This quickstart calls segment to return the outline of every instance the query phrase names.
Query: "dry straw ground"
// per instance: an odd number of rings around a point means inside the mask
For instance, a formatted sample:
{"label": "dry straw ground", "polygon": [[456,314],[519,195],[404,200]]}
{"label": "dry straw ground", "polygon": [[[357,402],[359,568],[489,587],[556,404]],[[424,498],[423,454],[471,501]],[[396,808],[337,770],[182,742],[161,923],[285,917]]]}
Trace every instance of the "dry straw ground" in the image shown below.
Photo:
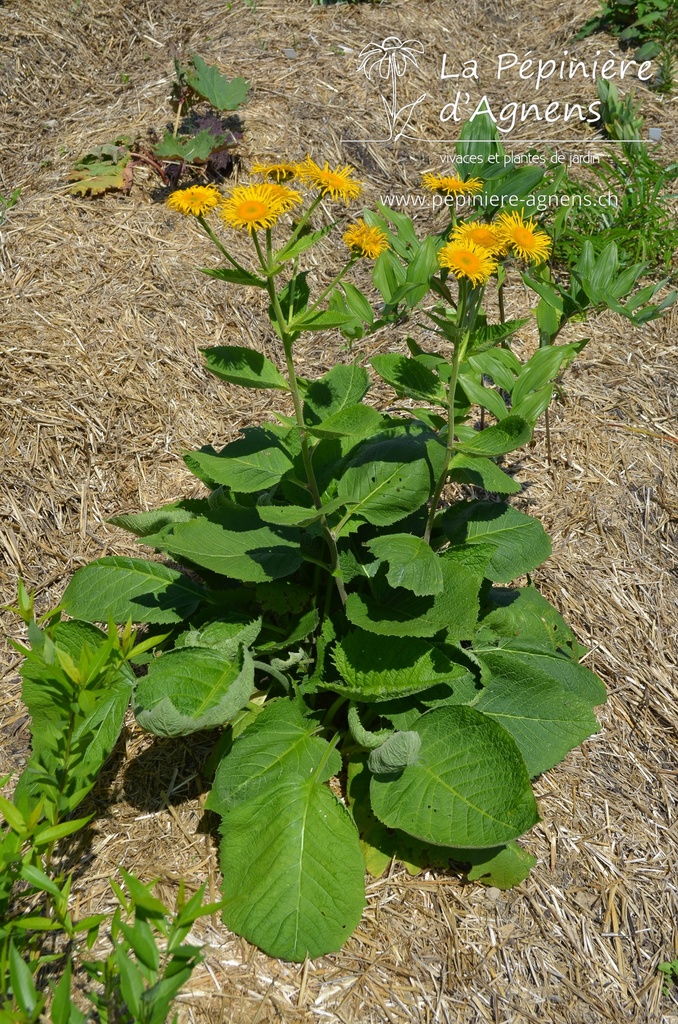
{"label": "dry straw ground", "polygon": [[[184,448],[228,440],[253,414],[251,393],[220,385],[201,369],[198,347],[226,341],[275,348],[251,296],[200,276],[195,268],[215,258],[197,231],[154,199],[150,180],[126,195],[83,200],[66,194],[68,163],[94,142],[165,127],[173,54],[199,53],[227,73],[252,78],[241,173],[257,158],[304,156],[354,163],[371,199],[416,185],[421,169],[439,169],[447,147],[407,141],[391,146],[340,142],[383,132],[381,104],[373,86],[355,71],[360,47],[393,34],[426,42],[426,59],[407,87],[430,92],[419,121],[421,137],[441,134],[435,113],[450,97],[451,85],[438,79],[441,52],[487,60],[503,50],[562,52],[576,27],[597,8],[594,0],[444,3],[397,0],[375,5],[312,7],[309,0],[196,0],[189,5],[123,0],[7,0],[0,10],[1,190],[23,189],[3,229],[0,265],[3,316],[0,409],[0,576],[3,601],[12,601],[18,574],[35,590],[41,611],[56,602],[73,570],[95,556],[137,550],[105,517],[174,500],[191,487],[179,455]],[[553,555],[537,575],[538,584],[592,649],[588,661],[609,687],[601,733],[537,783],[542,821],[524,842],[540,861],[528,881],[509,894],[465,884],[457,875],[437,872],[411,878],[397,866],[368,888],[369,910],[343,952],[301,966],[272,961],[211,920],[200,929],[209,954],[181,1000],[181,1021],[291,1022],[548,1022],[574,1024],[678,1019],[676,998],[662,996],[656,964],[677,954],[676,874],[676,482],[677,312],[638,331],[608,313],[570,330],[569,338],[590,335],[590,345],[566,376],[564,401],[553,411],[555,464],[547,473],[543,430],[521,458],[524,506],[541,518],[554,540]],[[111,905],[107,879],[121,864],[146,878],[159,877],[161,893],[170,898],[180,876],[219,889],[214,838],[201,829],[200,748],[144,737],[130,721],[123,747],[89,802],[99,816],[80,858],[76,912],[83,915]],[[15,654],[3,644],[1,771],[22,767],[29,744]],[[647,120],[678,139],[677,106],[641,88]],[[333,337],[316,337],[303,354],[308,373],[330,365],[341,348]],[[590,82],[544,86],[541,101],[593,95]],[[403,344],[393,331],[370,340],[363,355]],[[516,310],[527,301],[516,274],[510,292]],[[611,40],[593,38],[578,48],[590,57]],[[2,618],[8,635],[21,636],[15,620]],[[253,410],[257,418],[269,415],[268,398]]]}

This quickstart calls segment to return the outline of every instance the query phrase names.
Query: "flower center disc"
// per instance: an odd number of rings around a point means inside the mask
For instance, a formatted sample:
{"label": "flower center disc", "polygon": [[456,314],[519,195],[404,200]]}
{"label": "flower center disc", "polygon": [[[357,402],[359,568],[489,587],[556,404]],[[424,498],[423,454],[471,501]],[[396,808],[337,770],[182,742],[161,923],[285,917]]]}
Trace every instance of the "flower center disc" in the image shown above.
{"label": "flower center disc", "polygon": [[237,215],[245,221],[253,221],[258,219],[263,216],[267,215],[269,211],[265,204],[260,201],[254,200],[249,200],[242,203],[238,208]]}

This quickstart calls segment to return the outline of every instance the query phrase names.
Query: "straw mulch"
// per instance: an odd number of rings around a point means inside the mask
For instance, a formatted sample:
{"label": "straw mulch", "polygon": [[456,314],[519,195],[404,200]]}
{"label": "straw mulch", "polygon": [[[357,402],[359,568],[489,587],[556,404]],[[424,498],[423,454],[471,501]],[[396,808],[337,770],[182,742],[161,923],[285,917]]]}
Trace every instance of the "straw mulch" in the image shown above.
{"label": "straw mulch", "polygon": [[[449,145],[341,143],[383,134],[383,110],[374,85],[356,72],[357,54],[366,43],[392,35],[426,42],[427,64],[407,78],[410,100],[426,89],[432,98],[417,121],[421,136],[440,137],[437,112],[455,89],[437,75],[442,53],[488,61],[501,51],[561,54],[576,27],[596,10],[595,0],[510,5],[503,0],[312,6],[309,0],[197,0],[191,5],[94,0],[65,4],[8,0],[0,9],[0,104],[3,128],[2,193],[21,185],[21,199],[3,226],[0,265],[3,310],[0,409],[0,600],[12,602],[19,574],[36,592],[40,612],[57,603],[73,570],[100,554],[137,552],[127,536],[104,524],[107,517],[172,501],[194,488],[181,460],[181,450],[232,438],[242,424],[270,416],[271,399],[221,385],[202,371],[198,348],[219,343],[251,344],[277,355],[256,298],[196,273],[216,257],[196,228],[162,206],[149,176],[127,194],[86,200],[66,194],[68,164],[91,145],[166,127],[173,53],[186,60],[193,51],[255,85],[244,118],[241,176],[255,159],[304,157],[354,163],[371,200],[416,185],[421,169],[441,169]],[[208,945],[207,958],[180,999],[181,1021],[291,1022],[553,1022],[557,1024],[676,1020],[678,1001],[662,994],[656,964],[677,955],[676,806],[676,422],[678,312],[640,330],[607,313],[570,329],[567,341],[588,334],[591,343],[565,376],[563,401],[552,410],[553,468],[548,470],[543,427],[521,458],[524,506],[541,519],[553,538],[554,553],[535,578],[591,650],[588,661],[608,686],[609,702],[600,712],[602,731],[537,783],[542,821],[524,841],[539,863],[525,883],[509,893],[465,884],[457,875],[431,872],[412,879],[398,866],[368,886],[369,910],[343,952],[301,966],[272,961],[210,919],[195,930]],[[219,880],[214,838],[202,828],[200,765],[209,746],[153,740],[132,723],[87,808],[98,815],[78,867],[75,914],[84,915],[112,906],[107,880],[121,865],[159,883],[160,894],[171,900],[181,876],[194,888],[206,879],[217,897]],[[3,644],[1,772],[20,769],[28,754],[28,722],[20,701],[19,658]],[[676,106],[640,87],[648,122],[678,139]],[[301,353],[308,374],[330,365],[341,351],[335,337],[314,336]],[[545,84],[540,102],[594,95],[589,82]],[[360,356],[402,345],[403,331],[370,338]],[[509,290],[514,314],[527,301],[516,273]],[[589,59],[612,40],[596,38],[579,45]],[[513,81],[516,100],[535,100],[529,86]],[[7,636],[22,637],[15,617],[3,616]],[[317,258],[332,261],[331,244]]]}

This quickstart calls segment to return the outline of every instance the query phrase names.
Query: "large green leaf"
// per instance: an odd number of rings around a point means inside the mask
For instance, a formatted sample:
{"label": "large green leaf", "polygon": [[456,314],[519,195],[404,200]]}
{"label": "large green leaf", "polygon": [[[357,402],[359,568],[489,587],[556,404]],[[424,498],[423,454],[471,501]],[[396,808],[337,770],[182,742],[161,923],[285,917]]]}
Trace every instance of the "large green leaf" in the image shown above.
{"label": "large green leaf", "polygon": [[470,865],[467,875],[468,880],[507,890],[524,880],[537,860],[513,841],[503,846],[484,849],[469,849],[441,846],[422,841],[398,829],[387,828],[373,813],[369,799],[370,775],[367,768],[367,754],[349,760],[347,774],[347,796],[350,809],[360,833],[362,850],[367,870],[377,878],[385,871],[394,857],[404,863],[409,874],[415,875],[427,867],[438,867],[448,870],[458,865]]}
{"label": "large green leaf", "polygon": [[169,553],[187,559],[196,564],[219,574],[243,581],[260,582],[285,576],[295,571],[303,563],[299,545],[301,536],[299,530],[263,524],[254,508],[233,507],[199,517],[187,523],[175,524],[152,539],[154,544]]}
{"label": "large green leaf", "polygon": [[606,702],[606,690],[604,684],[591,670],[580,664],[569,655],[554,649],[550,643],[546,646],[541,646],[535,642],[513,638],[502,638],[486,629],[482,629],[477,636],[481,639],[474,641],[473,653],[482,660],[488,668],[492,665],[500,666],[498,674],[502,675],[501,666],[505,660],[513,664],[518,663],[541,672],[563,688],[581,699],[591,707]]}
{"label": "large green leaf", "polygon": [[159,736],[178,736],[221,725],[230,720],[248,701],[254,689],[254,666],[249,650],[241,647],[233,660],[227,659],[217,651],[199,647],[188,647],[161,655],[150,663],[148,673],[137,684],[134,701],[135,716],[142,728]]}
{"label": "large green leaf", "polygon": [[504,495],[519,493],[522,486],[489,459],[481,456],[472,456],[458,453],[451,460],[449,472],[449,478],[454,481],[469,484],[480,487],[489,492]]}
{"label": "large green leaf", "polygon": [[381,414],[374,408],[361,404],[350,406],[324,419],[319,425],[309,428],[309,433],[313,436],[321,438],[337,438],[350,437],[354,444],[358,441],[375,435],[383,426],[384,420]]}
{"label": "large green leaf", "polygon": [[490,668],[491,676],[474,705],[475,709],[492,718],[505,728],[514,738],[521,752],[530,775],[535,776],[547,770],[562,760],[570,750],[592,734],[599,731],[599,726],[589,703],[560,685],[539,669],[517,659],[498,657],[491,652],[485,652],[480,659]]}
{"label": "large green leaf", "polygon": [[192,615],[205,596],[205,590],[193,582],[185,575],[164,565],[146,560],[119,556],[108,556],[87,564],[75,573],[64,594],[62,604],[68,615],[92,621],[107,621],[110,616],[117,622],[124,622],[131,618],[133,622],[161,624],[179,622]]}
{"label": "large green leaf", "polygon": [[417,762],[404,768],[399,776],[374,776],[370,786],[372,806],[379,819],[389,827],[401,829],[421,839],[440,845],[481,849],[501,845],[530,829],[538,819],[538,813],[521,753],[510,734],[490,718],[469,707],[454,706],[435,709],[422,716],[411,728],[421,736],[422,744]]}
{"label": "large green leaf", "polygon": [[424,540],[411,534],[385,534],[367,542],[366,546],[376,558],[389,564],[387,579],[392,588],[403,587],[418,596],[434,595],[443,591],[443,575],[439,558]]}
{"label": "large green leaf", "polygon": [[528,423],[520,417],[515,415],[509,415],[500,422],[477,433],[471,438],[457,444],[457,448],[464,453],[491,456],[501,455],[515,450],[530,442],[532,435],[532,429]]}
{"label": "large green leaf", "polygon": [[399,395],[404,395],[416,399],[447,407],[447,394],[444,385],[436,374],[416,359],[393,353],[389,353],[373,357],[372,365],[381,378],[392,386]]}
{"label": "large green leaf", "polygon": [[207,368],[218,377],[231,383],[247,387],[289,390],[287,383],[273,363],[260,352],[240,346],[217,346],[201,350],[205,357]]}
{"label": "large green leaf", "polygon": [[551,555],[551,544],[548,536],[538,520],[502,503],[475,500],[455,504],[445,511],[439,521],[448,539],[455,544],[496,544],[496,550],[487,568],[486,576],[493,581],[507,583],[520,576],[533,570]]}
{"label": "large green leaf", "polygon": [[283,475],[291,469],[293,464],[291,459],[281,446],[276,437],[264,429],[255,428],[243,431],[244,436],[226,445],[218,454],[211,448],[204,448],[199,451],[185,453],[184,459],[189,468],[202,479],[210,479],[212,486],[223,485],[236,492],[249,493],[270,489],[279,483]]}
{"label": "large green leaf", "polygon": [[220,73],[215,65],[209,65],[197,54],[191,58],[194,70],[186,69],[184,73],[187,81],[193,90],[219,110],[234,110],[247,101],[247,93],[251,84],[242,77],[238,77],[230,80]]}
{"label": "large green leaf", "polygon": [[234,743],[227,755],[220,761],[211,791],[205,804],[206,808],[223,815],[234,808],[274,786],[282,779],[298,778],[305,779],[318,769],[325,757],[325,765],[318,782],[326,781],[341,770],[341,758],[336,750],[327,757],[328,743],[314,734],[318,731],[318,723],[305,717],[300,703],[278,698],[270,702],[247,729]]}
{"label": "large green leaf", "polygon": [[420,508],[426,501],[431,491],[431,472],[421,446],[408,437],[381,438],[362,446],[346,468],[338,483],[338,496],[350,507],[353,516],[357,515],[374,525],[385,526],[394,523]]}
{"label": "large green leaf", "polygon": [[554,607],[534,588],[530,586],[521,588],[492,588],[487,598],[480,625],[503,637],[512,638],[541,647],[558,651],[577,661],[587,653],[587,648],[578,643],[572,631]]}
{"label": "large green leaf", "polygon": [[356,828],[348,812],[327,786],[314,775],[304,778],[294,773],[232,809],[223,819],[220,853],[223,876],[224,924],[272,956],[299,962],[338,950],[358,925],[364,905],[364,864]]}
{"label": "large green leaf", "polygon": [[170,523],[188,521],[209,508],[206,499],[189,499],[164,506],[158,509],[140,513],[123,514],[109,518],[108,523],[133,533],[141,537],[153,534],[163,528]]}
{"label": "large green leaf", "polygon": [[369,389],[370,384],[368,372],[356,363],[348,365],[337,364],[326,374],[310,384],[306,390],[303,411],[305,422],[310,426],[316,426],[329,417],[333,417],[347,408],[360,403]]}
{"label": "large green leaf", "polygon": [[447,630],[451,639],[470,639],[474,631],[479,609],[478,595],[488,562],[494,551],[493,547],[481,545],[449,550],[439,561],[443,576],[443,590],[437,595],[420,597],[401,587],[393,589],[380,574],[372,580],[372,593],[353,592],[348,595],[346,614],[351,623],[370,632],[388,636],[432,637],[441,630]]}
{"label": "large green leaf", "polygon": [[320,686],[363,702],[385,701],[423,691],[442,683],[453,683],[456,678],[467,674],[463,667],[454,663],[441,651],[422,639],[408,636],[392,636],[387,643],[375,644],[374,634],[360,630],[354,630],[334,646],[333,659],[343,682],[334,680]]}

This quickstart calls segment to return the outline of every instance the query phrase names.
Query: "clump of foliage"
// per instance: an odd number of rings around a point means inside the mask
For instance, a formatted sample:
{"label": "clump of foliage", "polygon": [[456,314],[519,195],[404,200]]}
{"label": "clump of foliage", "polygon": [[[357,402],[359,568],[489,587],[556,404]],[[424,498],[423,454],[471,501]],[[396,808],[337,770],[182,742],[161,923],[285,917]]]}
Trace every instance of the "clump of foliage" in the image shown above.
{"label": "clump of foliage", "polygon": [[[188,900],[181,885],[173,912],[152,895],[153,883],[144,885],[133,875],[120,869],[127,893],[113,879],[110,883],[119,905],[113,915],[97,914],[75,919],[70,909],[75,875],[66,865],[79,859],[76,844],[84,839],[91,816],[75,817],[117,741],[135,680],[130,665],[157,642],[155,638],[138,643],[128,627],[120,636],[114,626],[107,635],[91,624],[62,620],[59,612],[51,612],[36,622],[32,597],[20,583],[16,610],[26,625],[31,649],[15,645],[24,655],[22,696],[31,716],[32,756],[14,792],[13,803],[0,794],[0,813],[5,823],[0,833],[0,1024],[30,1024],[44,1020],[47,1002],[51,1024],[82,1024],[86,1021],[131,1021],[160,1024],[166,1020],[174,997],[202,957],[199,947],[185,941],[196,919],[219,908],[203,905],[204,886]],[[93,1007],[89,1016],[73,1001],[73,963],[92,979],[84,994]],[[111,951],[104,959],[92,959],[92,950],[98,937],[105,934]]]}
{"label": "clump of foliage", "polygon": [[663,993],[668,995],[671,990],[672,986],[678,984],[678,958],[671,961],[663,962],[659,964],[657,970],[663,974],[665,981],[663,988]]}
{"label": "clump of foliage", "polygon": [[676,57],[678,50],[678,8],[673,0],[601,0],[599,13],[587,21],[575,36],[575,40],[584,38],[598,31],[606,31],[618,38],[622,43],[636,48],[635,60],[644,61],[657,58],[658,70],[655,86],[658,92],[670,93],[675,85]]}
{"label": "clump of foliage", "polygon": [[21,187],[15,188],[7,197],[0,193],[0,228],[5,221],[7,213],[16,205],[19,200],[21,192]]}
{"label": "clump of foliage", "polygon": [[[644,122],[632,95],[622,101],[614,84],[599,79],[598,90],[601,101],[601,121],[608,137],[620,145],[588,168],[594,188],[582,186],[582,182],[565,175],[560,182],[560,191],[573,197],[573,205],[563,211],[556,243],[556,255],[570,265],[576,261],[580,251],[582,233],[589,238],[598,253],[612,241],[617,246],[621,265],[628,266],[640,261],[649,268],[670,271],[678,242],[678,227],[671,203],[676,197],[674,182],[678,179],[678,162],[664,165],[653,157],[647,144],[640,140]],[[601,205],[598,200],[602,194],[612,199],[607,205]]]}
{"label": "clump of foliage", "polygon": [[165,185],[174,187],[187,175],[194,178],[196,174],[212,180],[222,180],[232,170],[235,148],[242,135],[234,118],[222,115],[236,110],[246,102],[250,83],[241,77],[230,80],[221,74],[215,66],[206,64],[198,55],[193,55],[189,68],[183,68],[175,61],[176,78],[171,99],[175,114],[173,129],[166,129],[161,140],[141,141],[128,136],[120,136],[111,143],[93,147],[76,161],[70,176],[72,183],[68,190],[73,194],[98,194],[111,190],[128,190],[133,182],[135,168],[143,165],[155,171]]}
{"label": "clump of foliage", "polygon": [[[593,308],[610,307],[636,325],[658,316],[675,295],[655,306],[653,288],[636,291],[638,269],[619,271],[614,243],[597,256],[587,240],[567,281],[554,281],[545,263],[552,241],[527,213],[544,176],[540,169],[507,166],[486,118],[463,129],[459,156],[480,155],[474,178],[429,174],[423,182],[451,213],[442,229],[420,238],[410,218],[380,206],[345,228],[345,264],[325,287],[315,286],[301,259],[337,226],[317,223],[321,204],[350,202],[362,192],[350,168],[281,162],[257,167],[263,181],[234,187],[226,197],[212,184],[175,190],[167,204],[201,225],[224,260],[204,272],[226,284],[263,291],[279,345],[275,362],[251,347],[221,346],[204,350],[207,369],[229,385],[280,392],[287,404],[272,422],[249,426],[232,442],[185,453],[186,466],[205,486],[204,496],[112,520],[173,562],[114,556],[96,560],[75,573],[59,607],[36,621],[32,598],[20,585],[17,611],[27,628],[22,695],[32,718],[32,753],[11,801],[0,799],[6,824],[0,847],[0,1021],[38,1021],[49,999],[51,1024],[78,1024],[87,1018],[72,1001],[69,956],[95,983],[88,996],[98,1019],[161,1023],[201,954],[188,935],[196,918],[218,908],[202,906],[203,890],[169,911],[140,880],[123,871],[116,913],[73,921],[68,908],[74,875],[64,873],[64,843],[89,823],[73,817],[115,747],[130,703],[141,728],[169,739],[221,730],[203,776],[213,778],[205,807],[220,819],[224,922],[272,955],[299,961],[338,949],[358,924],[365,902],[364,871],[380,874],[394,856],[415,873],[424,865],[464,866],[469,879],[509,889],[525,878],[535,860],[515,841],[539,820],[531,782],[599,728],[592,709],[606,699],[603,684],[581,661],[585,649],[529,578],[552,550],[541,523],[509,503],[521,491],[505,458],[530,441],[535,422],[549,405],[557,376],[586,343],[553,344],[563,327]],[[302,333],[338,329],[353,344],[385,324],[402,322],[417,314],[429,324],[426,342],[407,339],[408,353],[381,353],[370,364],[339,362],[315,381],[299,375],[294,346]],[[496,284],[501,297],[508,260],[517,262],[537,299],[536,315],[542,346],[522,363],[508,345],[527,320],[491,322],[484,307],[486,289]],[[348,278],[357,260],[372,260],[378,306]],[[218,220],[251,239],[251,259],[244,265],[221,238]],[[458,219],[456,201],[481,195],[488,200],[484,216]],[[388,412],[367,401],[374,375],[394,392]],[[112,952],[102,960],[86,956],[106,921]],[[47,995],[39,991],[47,965],[62,977]],[[133,621],[148,630],[141,641],[132,632]],[[52,932],[63,948],[48,947]]]}

